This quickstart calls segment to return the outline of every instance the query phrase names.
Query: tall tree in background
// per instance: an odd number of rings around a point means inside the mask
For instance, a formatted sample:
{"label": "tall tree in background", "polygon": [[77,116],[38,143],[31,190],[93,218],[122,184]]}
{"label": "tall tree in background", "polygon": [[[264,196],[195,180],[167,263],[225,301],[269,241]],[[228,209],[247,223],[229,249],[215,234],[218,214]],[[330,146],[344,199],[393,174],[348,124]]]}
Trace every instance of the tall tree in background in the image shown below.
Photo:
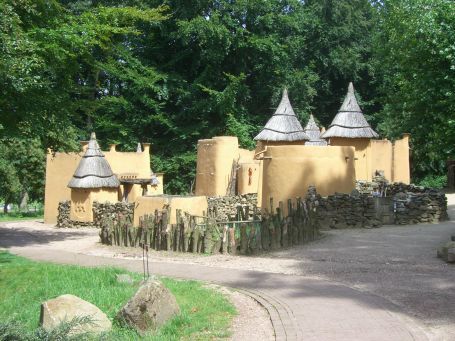
{"label": "tall tree in background", "polygon": [[358,95],[361,95],[361,105],[367,115],[373,113],[379,109],[379,105],[375,98],[377,94],[375,84],[375,72],[372,61],[372,42],[377,22],[376,11],[370,0],[306,0],[305,5],[305,19],[302,23],[306,42],[301,53],[305,55],[309,64],[318,76],[318,81],[315,85],[317,94],[311,104],[314,109],[316,117],[325,125],[329,124],[338,110],[345,95],[349,82],[353,81]]}
{"label": "tall tree in background", "polygon": [[414,162],[414,175],[418,177],[431,173],[444,174],[447,157],[455,157],[455,6],[452,0],[386,0],[379,7],[380,26],[375,44],[377,69],[382,72],[383,82],[381,86],[384,108],[377,117],[381,121],[380,130],[393,139],[403,132],[412,133],[412,151]]}

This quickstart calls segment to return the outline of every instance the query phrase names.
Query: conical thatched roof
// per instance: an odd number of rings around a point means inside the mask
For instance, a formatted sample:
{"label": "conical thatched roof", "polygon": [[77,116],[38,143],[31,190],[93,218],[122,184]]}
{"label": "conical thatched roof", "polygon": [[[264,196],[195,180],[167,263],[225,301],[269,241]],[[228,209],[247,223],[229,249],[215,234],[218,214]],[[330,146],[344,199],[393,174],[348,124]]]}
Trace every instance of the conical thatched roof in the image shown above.
{"label": "conical thatched roof", "polygon": [[316,123],[312,114],[311,114],[308,122],[304,130],[305,134],[311,139],[309,141],[305,142],[305,145],[322,146],[326,146],[327,142],[323,139],[321,139],[321,133],[319,128]]}
{"label": "conical thatched roof", "polygon": [[272,117],[271,117],[262,130],[253,140],[268,141],[300,141],[309,140],[309,137],[305,134],[299,121],[294,112],[288,97],[287,89],[284,89],[281,101]]}
{"label": "conical thatched roof", "polygon": [[353,84],[349,82],[348,92],[340,109],[326,132],[320,137],[325,138],[335,137],[354,138],[377,138],[378,134],[372,129],[366,120],[359,106],[355,97]]}
{"label": "conical thatched roof", "polygon": [[113,173],[109,164],[101,151],[96,139],[95,133],[92,133],[91,138],[89,142],[88,147],[68,185],[71,188],[116,188],[120,186],[120,182]]}

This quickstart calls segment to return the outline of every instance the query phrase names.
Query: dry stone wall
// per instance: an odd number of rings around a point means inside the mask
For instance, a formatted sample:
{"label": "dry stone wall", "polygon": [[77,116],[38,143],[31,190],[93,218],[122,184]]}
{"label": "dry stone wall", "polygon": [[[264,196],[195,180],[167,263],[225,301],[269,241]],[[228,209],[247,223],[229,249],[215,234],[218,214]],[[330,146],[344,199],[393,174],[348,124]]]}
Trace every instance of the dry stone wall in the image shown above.
{"label": "dry stone wall", "polygon": [[122,202],[114,203],[103,203],[93,202],[93,210],[94,222],[85,222],[75,221],[70,219],[71,201],[63,201],[59,203],[58,210],[57,227],[62,228],[78,228],[85,227],[100,228],[102,220],[106,218],[116,220],[120,216],[131,222],[133,221],[134,207],[134,203],[126,203]]}
{"label": "dry stone wall", "polygon": [[[226,221],[237,220],[237,207],[240,206],[244,207],[248,207],[249,219],[252,220],[257,207],[257,194],[242,194],[244,195],[209,197],[207,198],[208,204],[209,215],[215,218],[216,221]],[[259,212],[256,213],[259,215]]]}
{"label": "dry stone wall", "polygon": [[424,192],[417,193],[407,192],[399,192],[394,197],[394,201],[395,223],[399,225],[425,223],[435,223],[442,221],[448,220],[447,207],[447,200],[444,194],[435,190],[427,190]]}
{"label": "dry stone wall", "polygon": [[94,227],[94,224],[91,222],[84,222],[74,221],[70,219],[71,202],[69,201],[63,201],[59,203],[58,210],[57,223],[57,227],[62,228],[75,228],[90,227]]}
{"label": "dry stone wall", "polygon": [[322,228],[340,229],[349,228],[378,227],[382,225],[382,221],[377,216],[375,198],[353,191],[352,195],[339,193],[326,197],[321,197],[317,211],[318,211],[318,217]]}

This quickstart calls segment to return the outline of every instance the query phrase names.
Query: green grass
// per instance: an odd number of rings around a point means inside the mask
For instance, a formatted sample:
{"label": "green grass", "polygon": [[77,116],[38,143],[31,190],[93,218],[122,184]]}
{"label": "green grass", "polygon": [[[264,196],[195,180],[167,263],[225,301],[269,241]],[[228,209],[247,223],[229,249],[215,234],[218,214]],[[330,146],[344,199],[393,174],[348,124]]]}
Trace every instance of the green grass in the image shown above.
{"label": "green grass", "polygon": [[44,211],[41,210],[34,212],[10,212],[6,214],[2,213],[0,213],[0,222],[11,221],[29,220],[32,219],[43,219],[43,212]]}
{"label": "green grass", "polygon": [[[120,309],[136,291],[141,278],[140,274],[128,273],[136,280],[135,285],[124,284],[116,282],[116,274],[129,272],[120,269],[108,267],[92,268],[36,262],[21,258],[4,251],[0,251],[0,321],[15,321],[21,324],[26,331],[34,331],[38,325],[41,302],[65,294],[73,294],[96,305],[112,320]],[[142,338],[148,340],[212,340],[229,336],[229,326],[233,317],[236,313],[235,309],[227,299],[220,293],[202,286],[198,281],[183,281],[166,278],[161,278],[164,285],[174,294],[181,309],[181,314],[169,322],[155,333],[151,333]],[[140,338],[134,331],[121,327],[114,322],[113,330],[106,339],[126,340]]]}

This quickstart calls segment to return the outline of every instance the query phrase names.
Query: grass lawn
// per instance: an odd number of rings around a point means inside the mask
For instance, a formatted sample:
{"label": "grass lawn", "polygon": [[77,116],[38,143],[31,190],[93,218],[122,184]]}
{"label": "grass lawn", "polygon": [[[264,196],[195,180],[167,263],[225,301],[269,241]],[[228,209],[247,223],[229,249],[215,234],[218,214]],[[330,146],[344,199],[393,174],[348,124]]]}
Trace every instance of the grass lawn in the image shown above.
{"label": "grass lawn", "polygon": [[[96,305],[112,320],[120,309],[135,292],[141,279],[141,275],[136,273],[128,273],[136,280],[135,285],[120,283],[116,282],[116,274],[129,272],[120,269],[108,267],[92,268],[36,262],[13,255],[5,251],[0,251],[0,322],[13,320],[19,322],[25,330],[32,331],[38,327],[41,302],[65,294],[73,294]],[[174,294],[181,309],[181,314],[169,322],[154,334],[149,334],[142,338],[146,340],[210,340],[224,338],[230,336],[229,327],[232,319],[236,312],[231,303],[220,293],[204,287],[201,283],[194,281],[184,281],[162,278],[164,285]],[[121,327],[114,322],[112,331],[106,339],[125,340],[140,339],[134,331]]]}
{"label": "grass lawn", "polygon": [[32,212],[12,212],[5,214],[2,211],[0,214],[0,222],[13,221],[27,220],[34,219],[43,219],[43,211],[41,210],[42,211]]}

